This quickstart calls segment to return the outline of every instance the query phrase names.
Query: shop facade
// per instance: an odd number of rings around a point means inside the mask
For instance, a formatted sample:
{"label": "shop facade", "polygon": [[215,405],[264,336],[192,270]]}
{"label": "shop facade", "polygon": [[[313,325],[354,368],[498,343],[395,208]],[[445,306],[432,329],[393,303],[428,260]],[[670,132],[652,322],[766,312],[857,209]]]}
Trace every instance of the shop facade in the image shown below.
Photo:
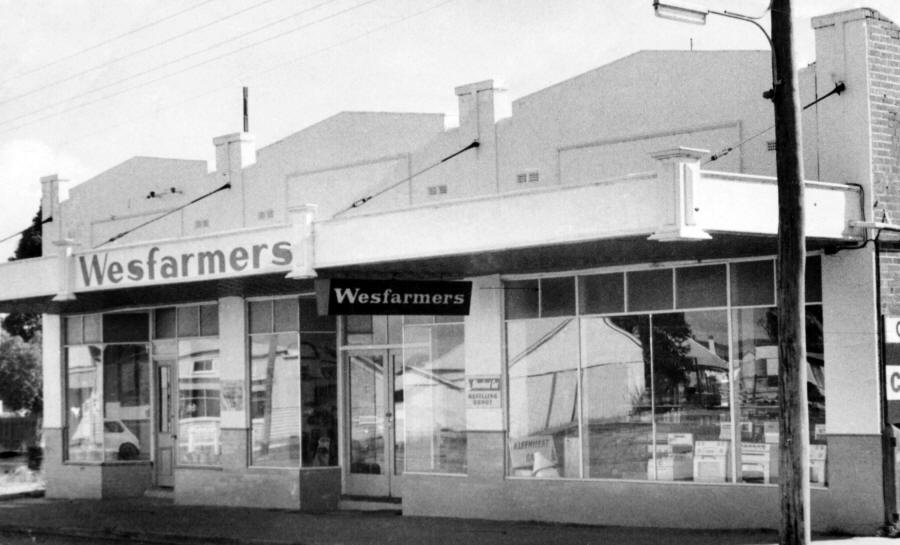
{"label": "shop facade", "polygon": [[[769,52],[641,52],[515,101],[510,118],[496,119],[501,90],[490,80],[459,87],[460,126],[446,131],[439,115],[341,114],[258,151],[244,132],[215,139],[217,166],[210,174],[198,162],[136,158],[80,185],[61,203],[57,177],[44,178],[45,257],[0,265],[2,310],[39,309],[43,312],[46,464],[49,497],[120,497],[170,489],[176,503],[257,506],[322,511],[359,501],[399,506],[405,514],[671,527],[753,528],[778,526],[778,419],[774,257],[777,211],[774,154],[764,140],[744,141],[771,124],[771,104],[759,98],[769,77]],[[816,17],[817,62],[801,72],[803,102],[823,96],[839,81],[846,87],[803,113],[807,212],[806,327],[813,527],[868,534],[898,511],[884,441],[891,422],[885,396],[879,317],[900,312],[891,290],[897,280],[889,247],[867,243],[895,211],[898,158],[887,127],[900,99],[900,86],[880,51],[898,47],[897,27],[869,9]]]}

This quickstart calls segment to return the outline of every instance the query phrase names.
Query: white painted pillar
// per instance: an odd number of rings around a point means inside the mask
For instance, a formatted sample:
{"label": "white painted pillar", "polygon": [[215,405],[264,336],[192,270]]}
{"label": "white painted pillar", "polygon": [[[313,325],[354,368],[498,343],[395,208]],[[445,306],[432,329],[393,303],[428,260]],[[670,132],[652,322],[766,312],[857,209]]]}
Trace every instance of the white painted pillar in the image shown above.
{"label": "white painted pillar", "polygon": [[[471,377],[496,377],[502,386],[503,367],[505,359],[503,347],[503,295],[502,284],[498,275],[472,279],[472,295],[470,313],[465,319],[465,352],[467,388]],[[478,409],[467,407],[467,431],[504,431],[503,408]]]}
{"label": "white painted pillar", "polygon": [[43,390],[43,427],[48,428],[54,428],[58,429],[64,426],[64,417],[63,402],[65,395],[63,388],[63,372],[64,360],[62,352],[62,319],[60,315],[52,314],[42,314],[42,368]]}
{"label": "white painted pillar", "polygon": [[220,372],[223,400],[220,427],[227,429],[246,429],[248,408],[247,387],[246,379],[247,375],[246,352],[247,334],[245,322],[244,300],[240,297],[231,296],[220,298],[219,303]]}

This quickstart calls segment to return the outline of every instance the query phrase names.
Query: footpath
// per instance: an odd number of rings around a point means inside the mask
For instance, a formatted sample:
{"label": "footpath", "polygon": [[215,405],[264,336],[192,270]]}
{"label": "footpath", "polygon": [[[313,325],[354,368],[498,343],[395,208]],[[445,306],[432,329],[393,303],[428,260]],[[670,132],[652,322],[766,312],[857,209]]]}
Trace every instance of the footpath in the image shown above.
{"label": "footpath", "polygon": [[[108,540],[180,545],[187,544],[312,545],[417,544],[489,545],[603,544],[626,545],[650,544],[707,545],[749,545],[778,543],[776,533],[768,530],[720,531],[644,528],[600,527],[560,524],[421,517],[404,517],[397,514],[344,511],[321,514],[311,514],[281,510],[174,505],[170,499],[147,498],[120,500],[62,500],[19,496],[0,500],[0,535],[67,536],[82,538],[98,543]],[[885,545],[898,542],[887,538],[864,537],[814,536],[814,542],[853,545]]]}

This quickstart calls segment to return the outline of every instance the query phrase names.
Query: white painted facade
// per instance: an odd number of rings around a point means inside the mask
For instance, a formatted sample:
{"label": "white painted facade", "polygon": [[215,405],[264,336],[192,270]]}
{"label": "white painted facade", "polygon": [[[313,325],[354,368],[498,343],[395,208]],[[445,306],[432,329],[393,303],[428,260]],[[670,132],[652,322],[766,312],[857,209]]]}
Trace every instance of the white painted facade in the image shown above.
{"label": "white painted facade", "polygon": [[[187,469],[175,472],[176,502],[298,507],[333,505],[347,486],[347,461],[332,472],[259,473],[240,452],[248,430],[247,302],[255,297],[313,293],[313,277],[464,279],[474,282],[470,313],[465,319],[465,376],[507,376],[503,283],[513,280],[644,270],[773,257],[777,218],[774,140],[771,103],[760,97],[770,84],[769,52],[643,51],[515,100],[510,118],[495,119],[505,92],[492,79],[458,87],[460,127],[445,131],[442,115],[344,112],[258,150],[251,135],[240,133],[215,138],[216,166],[210,173],[202,162],[137,157],[71,189],[68,201],[58,203],[58,180],[45,178],[44,258],[0,264],[0,310],[37,308],[44,313],[45,426],[61,442],[66,432],[63,383],[65,372],[60,316],[217,301],[222,381],[244,385],[246,405],[222,410],[224,477]],[[881,432],[883,423],[878,348],[875,254],[869,246],[853,250],[871,234],[850,224],[876,219],[875,193],[897,190],[874,185],[872,166],[870,74],[866,71],[872,11],[857,10],[815,18],[818,61],[800,72],[801,100],[808,103],[842,81],[847,88],[803,113],[807,237],[811,251],[821,256],[828,456],[828,484],[812,491],[815,527],[867,533],[882,522]],[[507,472],[508,384],[501,410],[467,409],[468,475],[409,474],[403,477],[403,511],[408,514],[534,519],[587,523],[707,527],[775,527],[778,518],[775,486],[559,478],[519,479]],[[134,494],[137,488],[114,484],[128,469],[65,462],[60,448],[44,457],[53,468],[47,494],[60,496]],[[199,273],[200,253],[221,251],[224,265],[214,274]],[[312,485],[325,479],[331,496],[311,498]],[[111,241],[114,237],[166,212],[172,214]],[[178,273],[163,274],[163,256],[171,256]],[[145,463],[136,482],[153,484]],[[676,508],[689,502],[698,507],[694,516]],[[349,450],[348,438],[341,438],[341,456]],[[223,188],[193,205],[190,201]],[[449,480],[458,492],[446,495]],[[342,411],[339,427],[349,425]]]}

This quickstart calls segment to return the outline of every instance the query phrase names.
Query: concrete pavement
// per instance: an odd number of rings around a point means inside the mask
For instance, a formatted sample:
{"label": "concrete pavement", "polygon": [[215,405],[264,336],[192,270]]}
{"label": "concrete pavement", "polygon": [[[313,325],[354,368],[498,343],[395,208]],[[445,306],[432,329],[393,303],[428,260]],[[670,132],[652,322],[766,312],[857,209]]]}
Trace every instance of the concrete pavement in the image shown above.
{"label": "concrete pavement", "polygon": [[[279,510],[174,505],[171,500],[150,498],[119,500],[59,500],[39,498],[17,498],[0,502],[0,535],[18,534],[84,537],[95,541],[108,540],[174,544],[197,543],[271,545],[301,544],[306,545],[421,544],[508,545],[567,544],[614,544],[618,545],[663,544],[692,545],[769,544],[778,542],[776,533],[768,530],[709,531],[645,528],[597,527],[529,522],[514,522],[422,517],[404,517],[394,514],[345,511],[322,514],[311,514]],[[845,538],[833,536],[815,536],[816,542],[855,545],[885,545],[893,540],[886,538]]]}

